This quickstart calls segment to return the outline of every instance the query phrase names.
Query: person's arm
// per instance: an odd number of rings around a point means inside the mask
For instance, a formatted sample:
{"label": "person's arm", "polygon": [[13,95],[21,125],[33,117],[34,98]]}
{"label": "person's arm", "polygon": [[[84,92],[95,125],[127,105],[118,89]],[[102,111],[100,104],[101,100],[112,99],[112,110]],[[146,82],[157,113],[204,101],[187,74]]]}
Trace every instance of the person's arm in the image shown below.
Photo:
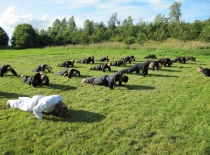
{"label": "person's arm", "polygon": [[7,71],[7,66],[3,66],[1,69],[0,76],[3,77],[3,76]]}
{"label": "person's arm", "polygon": [[102,65],[102,71],[105,72],[106,65]]}
{"label": "person's arm", "polygon": [[108,85],[110,89],[113,89],[114,83],[115,82],[109,82],[109,84]]}
{"label": "person's arm", "polygon": [[48,85],[49,83],[49,79],[48,76],[44,84],[44,85]]}
{"label": "person's arm", "polygon": [[43,119],[43,114],[41,113],[52,106],[54,106],[54,103],[53,102],[49,102],[43,101],[45,102],[40,103],[36,106],[33,108],[33,114],[39,119]]}
{"label": "person's arm", "polygon": [[119,84],[119,86],[122,86],[122,81],[120,79]]}
{"label": "person's arm", "polygon": [[80,77],[80,71],[76,70],[76,71]]}
{"label": "person's arm", "polygon": [[32,77],[31,83],[33,87],[35,87],[39,84],[41,83],[41,77],[40,73],[36,73],[35,76]]}
{"label": "person's arm", "polygon": [[65,62],[66,65],[65,65],[67,69],[69,67],[69,63],[67,62]]}
{"label": "person's arm", "polygon": [[14,74],[13,75],[17,76],[17,74],[15,70],[13,69],[10,71]]}

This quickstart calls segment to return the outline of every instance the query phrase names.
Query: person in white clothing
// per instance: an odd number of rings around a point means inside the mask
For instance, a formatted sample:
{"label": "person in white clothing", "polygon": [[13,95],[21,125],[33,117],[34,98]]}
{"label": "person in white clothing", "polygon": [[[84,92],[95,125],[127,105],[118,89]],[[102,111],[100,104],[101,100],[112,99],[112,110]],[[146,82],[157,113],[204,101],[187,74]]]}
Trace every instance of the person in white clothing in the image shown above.
{"label": "person in white clothing", "polygon": [[63,101],[63,100],[62,96],[58,95],[45,96],[41,95],[36,95],[31,98],[29,97],[20,97],[16,100],[8,100],[7,103],[7,107],[10,108],[17,108],[23,111],[28,111],[33,112],[34,115],[39,119],[43,119],[43,115],[42,112],[48,113],[52,112],[56,112],[55,113],[62,117],[65,116],[68,112],[68,108]]}

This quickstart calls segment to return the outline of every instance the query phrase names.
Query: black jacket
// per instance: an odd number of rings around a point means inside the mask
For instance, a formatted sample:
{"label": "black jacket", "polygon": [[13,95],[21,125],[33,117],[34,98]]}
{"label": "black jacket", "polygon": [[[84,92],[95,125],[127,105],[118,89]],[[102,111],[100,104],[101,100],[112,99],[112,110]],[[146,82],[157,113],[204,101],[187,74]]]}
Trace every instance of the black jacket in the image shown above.
{"label": "black jacket", "polygon": [[123,74],[119,73],[115,73],[117,74],[108,75],[110,76],[107,78],[108,83],[108,87],[111,89],[113,89],[113,85],[114,86],[116,82],[119,82],[119,86],[122,86],[122,81],[121,81]]}
{"label": "black jacket", "polygon": [[106,68],[107,69],[110,71],[111,71],[111,67],[107,65],[109,64],[107,63],[93,67],[90,68],[90,70],[102,70],[104,73]]}
{"label": "black jacket", "polygon": [[0,77],[3,77],[4,74],[7,73],[7,68],[10,67],[12,68],[11,73],[12,71],[13,75],[17,76],[17,74],[15,70],[9,65],[7,64],[8,65],[4,65],[0,67]]}
{"label": "black jacket", "polygon": [[206,75],[206,76],[210,76],[210,69],[206,68],[203,68],[202,71],[202,73]]}
{"label": "black jacket", "polygon": [[[39,71],[44,72],[46,68],[48,65],[47,64],[44,64],[40,65],[36,68],[31,71],[36,72],[41,72]],[[51,71],[49,70],[48,70],[49,72]]]}
{"label": "black jacket", "polygon": [[73,67],[74,67],[74,63],[71,61],[66,61],[57,65],[59,67],[66,67],[67,68],[71,65]]}
{"label": "black jacket", "polygon": [[[25,83],[29,83],[28,84],[33,86],[34,87],[41,86],[42,84],[41,74],[39,73],[37,73],[33,76],[26,76],[23,78],[23,82]],[[48,85],[49,83],[49,79],[47,76],[47,79],[44,84],[44,85]]]}

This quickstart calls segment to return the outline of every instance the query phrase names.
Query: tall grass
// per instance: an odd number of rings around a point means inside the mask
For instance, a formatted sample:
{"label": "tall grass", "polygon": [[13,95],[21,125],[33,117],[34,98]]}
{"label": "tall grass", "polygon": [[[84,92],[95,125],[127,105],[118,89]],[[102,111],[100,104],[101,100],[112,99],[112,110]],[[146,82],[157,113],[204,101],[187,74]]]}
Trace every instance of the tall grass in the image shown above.
{"label": "tall grass", "polygon": [[[19,75],[23,74],[30,75],[34,74],[30,71],[35,68],[40,64],[46,63],[53,67],[53,71],[59,71],[65,69],[57,67],[57,64],[66,60],[71,59],[79,60],[94,55],[96,59],[96,64],[82,64],[76,63],[75,68],[81,71],[81,77],[74,77],[70,79],[60,76],[56,76],[52,73],[47,73],[50,79],[50,85],[41,87],[35,88],[23,83],[21,77],[14,77],[11,73],[7,73],[3,78],[0,78],[0,109],[1,113],[0,118],[0,122],[1,126],[0,131],[1,138],[0,143],[0,154],[113,154],[209,154],[210,152],[210,123],[209,119],[210,103],[209,95],[210,89],[209,85],[210,79],[202,74],[196,71],[197,66],[210,67],[209,56],[207,50],[198,48],[191,50],[189,46],[171,42],[160,43],[149,43],[152,45],[139,46],[135,49],[112,48],[119,43],[110,43],[98,45],[80,46],[49,47],[41,49],[13,50],[0,50],[0,60],[1,64],[9,64],[13,66]],[[173,59],[177,56],[194,56],[198,58],[196,62],[189,61],[185,64],[174,63],[171,67],[163,67],[161,71],[150,71],[147,77],[138,76],[134,73],[128,75],[129,81],[121,87],[116,84],[114,89],[110,90],[106,87],[82,83],[83,78],[92,76],[99,77],[105,74],[113,74],[125,67],[116,67],[112,66],[112,72],[91,71],[87,68],[100,64],[99,59],[104,56],[108,55],[111,62],[128,55],[134,55],[137,61],[127,65],[128,67],[136,63],[141,63],[147,60],[142,58],[148,54],[156,54],[157,58],[166,57]],[[41,121],[37,119],[29,112],[24,112],[17,109],[6,109],[5,105],[8,99],[14,99],[20,96],[32,96],[38,94],[48,95],[57,94],[62,95],[70,110],[66,118],[58,118],[52,115],[45,115],[46,119]]]}
{"label": "tall grass", "polygon": [[[63,47],[70,49],[86,49],[88,48],[101,49],[120,50],[118,49],[125,50],[149,50],[147,49],[153,50],[170,49],[174,49],[193,50],[197,50],[201,49],[205,50],[206,49],[208,50],[210,47],[210,43],[208,42],[192,41],[182,41],[170,38],[166,40],[162,42],[162,43],[150,40],[146,42],[142,45],[138,44],[127,45],[122,42],[106,42],[94,44],[84,45],[78,44],[80,45],[72,45],[60,46],[59,48],[65,48]],[[56,48],[58,48],[59,47],[57,45]]]}

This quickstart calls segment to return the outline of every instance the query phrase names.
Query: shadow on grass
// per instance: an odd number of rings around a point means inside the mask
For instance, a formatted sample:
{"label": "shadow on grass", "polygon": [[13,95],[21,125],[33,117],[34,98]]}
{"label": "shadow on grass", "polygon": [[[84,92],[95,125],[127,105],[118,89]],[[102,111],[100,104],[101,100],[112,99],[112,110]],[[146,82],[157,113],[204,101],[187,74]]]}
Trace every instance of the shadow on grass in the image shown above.
{"label": "shadow on grass", "polygon": [[30,96],[22,94],[15,93],[1,92],[0,93],[0,98],[12,98],[16,99],[21,96],[28,97]]}
{"label": "shadow on grass", "polygon": [[165,68],[163,69],[162,70],[162,71],[175,72],[181,72],[181,70],[166,69]]}
{"label": "shadow on grass", "polygon": [[85,75],[81,75],[79,76],[82,80],[84,78],[93,77],[97,77],[97,76]]}
{"label": "shadow on grass", "polygon": [[56,84],[50,83],[47,87],[51,89],[55,89],[68,90],[72,90],[77,89],[77,87],[67,86],[69,85]]}
{"label": "shadow on grass", "polygon": [[195,63],[191,62],[193,63],[189,63],[187,64],[200,66],[203,65],[208,65],[205,63],[199,63],[193,62]]}
{"label": "shadow on grass", "polygon": [[[4,74],[3,77],[15,77],[20,78],[22,76],[20,75],[16,75],[16,76],[12,74],[8,73],[6,74]],[[2,78],[2,77],[1,76],[1,78]]]}
{"label": "shadow on grass", "polygon": [[180,76],[173,76],[169,75],[157,74],[149,74],[149,76],[162,77],[174,77],[178,78]]}
{"label": "shadow on grass", "polygon": [[129,90],[143,90],[143,89],[147,90],[151,89],[155,89],[155,87],[148,86],[138,85],[124,85],[124,87],[125,87]]}
{"label": "shadow on grass", "polygon": [[[47,120],[59,121],[68,122],[72,122],[70,123],[77,122],[83,122],[88,123],[99,122],[103,120],[103,119],[107,117],[106,116],[101,114],[87,111],[81,110],[69,110],[69,113],[63,118],[62,119],[58,117],[55,117],[47,118]],[[55,114],[51,114],[52,115],[53,115],[57,116]],[[51,115],[49,114],[47,114],[45,115]]]}

